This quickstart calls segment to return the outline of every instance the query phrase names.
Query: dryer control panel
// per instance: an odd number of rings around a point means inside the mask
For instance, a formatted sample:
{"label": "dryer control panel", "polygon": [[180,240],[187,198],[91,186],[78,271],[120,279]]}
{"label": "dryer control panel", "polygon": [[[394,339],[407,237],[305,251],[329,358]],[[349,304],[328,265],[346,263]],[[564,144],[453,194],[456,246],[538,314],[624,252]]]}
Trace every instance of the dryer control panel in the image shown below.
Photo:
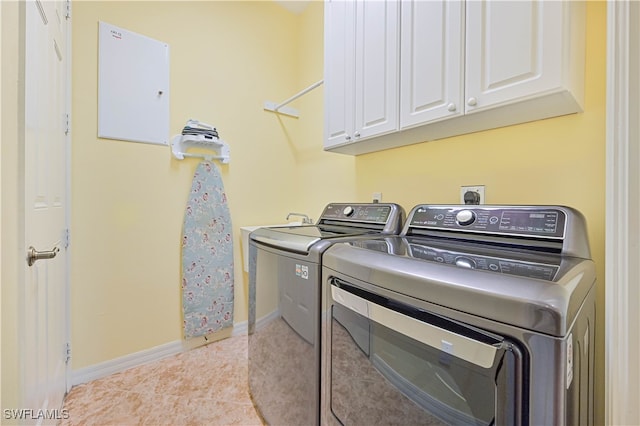
{"label": "dryer control panel", "polygon": [[455,231],[476,232],[489,234],[527,236],[560,239],[564,238],[565,232],[566,214],[564,210],[552,207],[500,206],[484,206],[480,207],[460,206],[445,206],[423,205],[415,208],[411,213],[408,223],[408,228],[430,229],[448,231]]}

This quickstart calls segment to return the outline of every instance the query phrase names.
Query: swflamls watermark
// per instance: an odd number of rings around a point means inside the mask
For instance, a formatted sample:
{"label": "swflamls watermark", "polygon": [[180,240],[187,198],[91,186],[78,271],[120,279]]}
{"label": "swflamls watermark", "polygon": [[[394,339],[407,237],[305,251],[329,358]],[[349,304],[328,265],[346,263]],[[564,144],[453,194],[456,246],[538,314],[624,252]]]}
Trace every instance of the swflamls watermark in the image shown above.
{"label": "swflamls watermark", "polygon": [[3,416],[5,420],[65,420],[70,418],[68,409],[3,409]]}

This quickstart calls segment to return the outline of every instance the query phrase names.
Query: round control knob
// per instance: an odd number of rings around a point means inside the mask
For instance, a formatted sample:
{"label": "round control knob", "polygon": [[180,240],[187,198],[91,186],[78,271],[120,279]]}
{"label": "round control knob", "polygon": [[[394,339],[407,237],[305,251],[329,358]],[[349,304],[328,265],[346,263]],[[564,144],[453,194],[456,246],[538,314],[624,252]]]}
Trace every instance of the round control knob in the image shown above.
{"label": "round control knob", "polygon": [[472,97],[468,99],[467,104],[470,106],[476,106],[477,104],[477,99],[473,97]]}
{"label": "round control knob", "polygon": [[343,209],[343,215],[348,217],[353,215],[354,211],[353,207],[349,206],[348,206]]}
{"label": "round control knob", "polygon": [[462,226],[466,226],[471,224],[475,221],[476,217],[474,212],[470,210],[460,210],[456,215],[456,220],[458,224]]}
{"label": "round control knob", "polygon": [[476,264],[472,259],[465,257],[460,257],[456,258],[455,263],[458,267],[460,267],[468,269],[475,269],[476,265]]}

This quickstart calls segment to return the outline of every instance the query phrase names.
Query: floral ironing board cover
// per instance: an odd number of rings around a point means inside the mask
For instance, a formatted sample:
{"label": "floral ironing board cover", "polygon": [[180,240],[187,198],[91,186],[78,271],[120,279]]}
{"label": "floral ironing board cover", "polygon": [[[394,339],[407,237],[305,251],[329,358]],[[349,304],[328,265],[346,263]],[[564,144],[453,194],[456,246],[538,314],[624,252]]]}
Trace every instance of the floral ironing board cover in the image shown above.
{"label": "floral ironing board cover", "polygon": [[234,292],[234,274],[232,228],[226,195],[218,168],[214,164],[204,161],[196,168],[185,214],[182,241],[182,289],[184,337],[189,338],[201,336],[224,329],[233,325]]}

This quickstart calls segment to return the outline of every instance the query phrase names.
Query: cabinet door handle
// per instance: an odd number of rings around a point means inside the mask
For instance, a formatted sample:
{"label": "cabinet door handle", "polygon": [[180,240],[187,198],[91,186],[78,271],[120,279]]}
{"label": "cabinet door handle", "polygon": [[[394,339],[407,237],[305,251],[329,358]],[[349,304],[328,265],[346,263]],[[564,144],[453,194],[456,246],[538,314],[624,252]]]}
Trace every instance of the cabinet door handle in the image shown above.
{"label": "cabinet door handle", "polygon": [[345,140],[349,141],[350,139],[351,141],[351,136],[350,135],[346,135],[345,138]]}
{"label": "cabinet door handle", "polygon": [[472,106],[476,106],[477,104],[477,99],[473,97],[472,97],[468,99],[467,104],[467,105]]}
{"label": "cabinet door handle", "polygon": [[354,135],[355,138],[359,138],[360,137],[360,133],[358,132],[357,131]]}
{"label": "cabinet door handle", "polygon": [[447,107],[448,111],[452,112],[456,111],[456,107],[455,103],[449,103]]}

